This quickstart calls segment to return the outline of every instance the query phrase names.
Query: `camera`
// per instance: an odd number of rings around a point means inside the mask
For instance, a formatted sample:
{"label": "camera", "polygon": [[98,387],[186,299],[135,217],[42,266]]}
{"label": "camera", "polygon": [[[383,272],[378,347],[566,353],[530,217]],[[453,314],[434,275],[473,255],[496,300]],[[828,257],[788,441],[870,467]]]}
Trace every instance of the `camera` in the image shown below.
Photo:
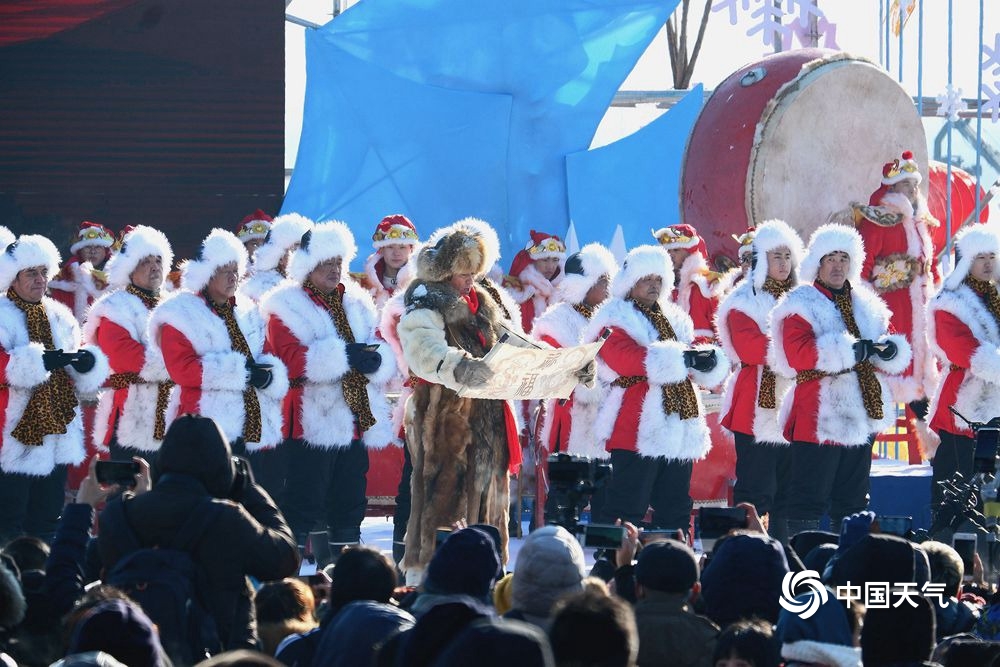
{"label": "camera", "polygon": [[135,477],[140,471],[139,463],[131,461],[98,460],[95,465],[95,475],[98,482],[103,485],[117,485],[130,488],[135,487],[136,483]]}
{"label": "camera", "polygon": [[[558,525],[575,534],[583,532],[579,523],[580,513],[588,503],[592,495],[608,481],[612,471],[611,465],[606,462],[563,453],[558,453],[549,456],[547,469],[549,502],[546,508],[546,524]],[[593,532],[592,540],[601,540],[596,536],[600,531]],[[609,542],[614,541],[612,537],[605,536],[604,541]]]}
{"label": "camera", "polygon": [[712,551],[717,540],[729,533],[729,530],[747,528],[747,510],[743,507],[700,507],[698,515],[698,527],[703,549],[707,552]]}

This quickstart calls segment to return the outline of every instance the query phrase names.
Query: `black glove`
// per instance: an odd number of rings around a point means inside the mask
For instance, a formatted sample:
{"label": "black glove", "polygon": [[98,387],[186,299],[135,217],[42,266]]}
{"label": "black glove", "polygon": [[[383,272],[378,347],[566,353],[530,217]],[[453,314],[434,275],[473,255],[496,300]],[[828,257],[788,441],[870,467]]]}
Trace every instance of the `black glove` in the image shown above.
{"label": "black glove", "polygon": [[876,353],[881,360],[886,361],[892,360],[897,355],[898,349],[896,343],[890,340],[887,340],[876,349]]}
{"label": "black glove", "polygon": [[857,341],[853,344],[853,348],[855,356],[856,363],[860,363],[875,355],[877,351],[872,340],[863,339]]}
{"label": "black glove", "polygon": [[273,374],[271,369],[271,365],[265,364],[260,364],[248,361],[247,366],[250,375],[249,380],[249,384],[253,387],[259,389],[264,389],[270,385],[273,379]]}
{"label": "black glove", "polygon": [[715,368],[717,362],[715,350],[710,349],[706,350],[684,350],[684,358],[685,366],[701,372],[705,372],[710,371]]}
{"label": "black glove", "polygon": [[370,345],[362,343],[348,343],[346,346],[346,351],[350,368],[362,374],[368,374],[373,373],[379,369],[382,361],[381,356],[377,351],[377,345]]}
{"label": "black glove", "polygon": [[249,462],[245,457],[233,455],[232,458],[235,474],[233,483],[229,495],[229,499],[240,502],[245,491],[256,483]]}
{"label": "black glove", "polygon": [[61,350],[44,350],[42,355],[43,365],[46,371],[52,371],[64,367],[72,362],[73,358],[72,354],[65,353]]}
{"label": "black glove", "polygon": [[476,387],[484,385],[491,379],[494,374],[486,362],[479,359],[471,358],[465,358],[456,367],[454,373],[455,379],[460,383],[469,387]]}
{"label": "black glove", "polygon": [[71,365],[78,373],[86,373],[93,369],[96,363],[96,358],[94,354],[88,350],[78,350],[72,357]]}

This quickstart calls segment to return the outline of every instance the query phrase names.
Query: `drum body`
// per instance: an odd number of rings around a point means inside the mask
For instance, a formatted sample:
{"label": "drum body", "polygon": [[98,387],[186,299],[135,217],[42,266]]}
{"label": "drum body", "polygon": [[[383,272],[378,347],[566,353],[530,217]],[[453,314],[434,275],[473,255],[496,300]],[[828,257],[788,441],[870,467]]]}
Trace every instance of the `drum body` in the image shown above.
{"label": "drum body", "polygon": [[[912,150],[923,174],[927,173],[928,158],[924,128],[911,98],[902,87],[875,63],[840,52],[821,49],[801,49],[773,55],[739,69],[720,84],[704,107],[690,136],[683,167],[681,189],[683,221],[695,226],[704,237],[713,260],[720,254],[736,259],[737,245],[731,237],[774,217],[785,220],[807,240],[812,231],[855,201],[866,203],[880,182],[882,165],[907,150]],[[927,193],[927,178],[920,187]]]}

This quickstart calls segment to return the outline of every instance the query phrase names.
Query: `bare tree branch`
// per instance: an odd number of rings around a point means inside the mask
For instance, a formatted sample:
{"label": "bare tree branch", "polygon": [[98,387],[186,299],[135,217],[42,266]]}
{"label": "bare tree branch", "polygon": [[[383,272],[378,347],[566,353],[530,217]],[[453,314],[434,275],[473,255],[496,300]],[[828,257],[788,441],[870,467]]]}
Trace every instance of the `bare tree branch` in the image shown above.
{"label": "bare tree branch", "polygon": [[683,88],[686,89],[690,87],[690,83],[693,73],[694,65],[698,57],[709,18],[711,5],[713,0],[706,0],[698,32],[694,46],[681,83]]}
{"label": "bare tree branch", "polygon": [[682,0],[680,12],[676,11],[667,19],[666,26],[668,45],[668,53],[670,58],[674,89],[686,89],[693,75],[694,68],[708,23],[712,0],[707,0],[700,21],[699,27],[692,52],[688,53],[688,36],[687,25],[691,0]]}

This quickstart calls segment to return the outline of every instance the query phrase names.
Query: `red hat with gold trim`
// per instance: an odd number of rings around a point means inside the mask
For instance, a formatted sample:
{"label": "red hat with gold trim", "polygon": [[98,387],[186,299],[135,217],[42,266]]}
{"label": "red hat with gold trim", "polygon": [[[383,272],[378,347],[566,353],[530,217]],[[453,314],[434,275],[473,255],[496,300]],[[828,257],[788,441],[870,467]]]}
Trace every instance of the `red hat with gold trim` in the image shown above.
{"label": "red hat with gold trim", "polygon": [[82,221],[77,236],[77,240],[71,245],[70,250],[74,254],[84,247],[89,246],[99,246],[107,248],[112,247],[116,240],[112,231],[108,228],[98,223],[87,221]]}
{"label": "red hat with gold trim", "polygon": [[513,259],[509,275],[515,277],[519,277],[523,270],[534,261],[554,257],[561,260],[565,259],[566,247],[562,240],[557,236],[542,232],[531,230],[530,235],[531,240],[525,245],[524,249],[518,252]]}
{"label": "red hat with gold trim", "polygon": [[272,225],[273,218],[262,210],[258,209],[255,212],[245,217],[237,228],[235,233],[238,239],[243,243],[257,239],[264,240]]}
{"label": "red hat with gold trim", "polygon": [[915,180],[918,185],[922,182],[922,175],[920,174],[919,167],[914,158],[912,151],[904,151],[900,157],[883,165],[881,183],[884,185],[892,185],[906,179],[910,179]]}
{"label": "red hat with gold trim", "polygon": [[374,248],[379,248],[394,244],[415,245],[419,244],[419,238],[414,225],[407,217],[401,214],[392,214],[383,218],[378,224],[372,238]]}
{"label": "red hat with gold trim", "polygon": [[731,235],[738,245],[738,255],[741,261],[753,254],[753,243],[756,233],[756,227],[750,226],[743,234],[737,235]]}
{"label": "red hat with gold trim", "polygon": [[707,261],[708,257],[707,247],[703,239],[692,225],[684,223],[671,225],[652,232],[657,241],[667,250],[678,248],[698,251]]}

